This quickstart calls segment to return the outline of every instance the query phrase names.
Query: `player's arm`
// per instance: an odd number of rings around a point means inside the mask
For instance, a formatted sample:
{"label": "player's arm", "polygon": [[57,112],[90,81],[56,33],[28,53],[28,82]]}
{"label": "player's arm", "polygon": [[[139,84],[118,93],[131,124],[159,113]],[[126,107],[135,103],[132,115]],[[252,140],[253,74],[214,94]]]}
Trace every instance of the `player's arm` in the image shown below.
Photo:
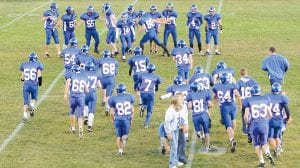
{"label": "player's arm", "polygon": [[68,97],[70,84],[71,80],[72,79],[68,78],[65,83],[64,97],[64,100],[67,100]]}
{"label": "player's arm", "polygon": [[42,86],[42,76],[41,69],[38,69],[37,73],[38,81],[39,86]]}
{"label": "player's arm", "polygon": [[132,111],[131,118],[131,124],[132,124],[134,116],[134,112],[135,112],[134,108],[134,104],[131,104],[132,109],[130,110]]}
{"label": "player's arm", "polygon": [[24,72],[22,70],[21,75],[21,76],[20,80],[23,81],[24,81]]}
{"label": "player's arm", "polygon": [[288,105],[289,104],[284,104],[283,108],[284,108],[287,118],[286,117],[286,122],[289,123],[293,120],[292,119],[290,116],[290,111]]}
{"label": "player's arm", "polygon": [[169,98],[173,95],[171,94],[173,93],[169,92],[168,93],[161,96],[160,97],[161,100]]}
{"label": "player's arm", "polygon": [[132,74],[133,65],[132,67],[130,64],[129,72],[129,76],[133,75]]}
{"label": "player's arm", "polygon": [[113,123],[114,121],[114,113],[115,109],[114,108],[110,108],[110,116],[112,120]]}
{"label": "player's arm", "polygon": [[218,102],[218,99],[217,94],[214,94],[213,102],[214,104]]}
{"label": "player's arm", "polygon": [[233,91],[235,96],[237,100],[237,103],[240,109],[242,108],[242,104],[241,97],[238,90],[237,89],[233,89],[235,90]]}
{"label": "player's arm", "polygon": [[222,32],[223,28],[221,19],[219,19],[218,22],[220,31]]}
{"label": "player's arm", "polygon": [[100,80],[97,80],[97,84],[96,82],[97,88],[101,89],[99,88],[103,88],[102,87]]}
{"label": "player's arm", "polygon": [[189,57],[189,61],[191,71],[193,68],[193,54],[190,54]]}

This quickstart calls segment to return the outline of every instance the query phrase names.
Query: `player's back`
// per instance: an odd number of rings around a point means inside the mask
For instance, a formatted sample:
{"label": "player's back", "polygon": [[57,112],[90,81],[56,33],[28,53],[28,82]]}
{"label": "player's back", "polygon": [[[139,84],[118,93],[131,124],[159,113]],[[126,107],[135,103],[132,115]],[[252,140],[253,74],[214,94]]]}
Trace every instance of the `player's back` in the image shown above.
{"label": "player's back", "polygon": [[97,81],[100,80],[100,76],[98,71],[84,71],[83,74],[84,72],[87,78],[87,83],[89,90],[89,92],[95,92],[97,89]]}
{"label": "player's back", "polygon": [[190,56],[193,52],[191,48],[187,47],[179,48],[181,47],[177,47],[172,50],[172,56],[175,57],[177,66],[189,66],[189,58]]}
{"label": "player's back", "polygon": [[250,77],[246,76],[248,77],[243,77],[239,80],[237,82],[239,92],[241,96],[241,99],[244,100],[246,98],[251,97],[251,91],[250,93],[251,88],[253,85],[257,85],[258,83]]}
{"label": "player's back", "polygon": [[68,47],[70,48],[65,48],[62,52],[62,53],[64,60],[64,67],[67,69],[71,69],[72,65],[76,64],[75,59],[76,61],[76,57],[80,54],[80,49],[76,47]]}
{"label": "player's back", "polygon": [[132,94],[126,93],[121,93],[123,94],[118,94],[109,98],[109,105],[115,109],[115,119],[121,120],[130,119],[133,111],[132,110],[132,105],[134,102],[134,97]]}
{"label": "player's back", "polygon": [[269,93],[271,94],[266,94],[267,98],[268,96],[270,100],[270,105],[273,118],[274,117],[282,119],[284,116],[284,109],[283,111],[284,106],[288,104],[289,101],[287,96],[282,94],[277,94]]}
{"label": "player's back", "polygon": [[139,88],[141,93],[155,93],[155,87],[156,85],[161,83],[161,78],[157,74],[151,73],[143,73],[141,74],[140,74],[139,78],[140,86]]}
{"label": "player's back", "polygon": [[91,55],[84,53],[79,54],[76,58],[75,56],[75,60],[76,64],[77,64],[84,67],[86,62],[90,61],[94,63],[95,63],[95,58]]}
{"label": "player's back", "polygon": [[184,84],[178,85],[174,84],[170,86],[169,86],[167,90],[168,94],[170,92],[173,94],[171,95],[176,95],[177,93],[181,93],[185,96],[187,95],[190,90],[190,85],[188,84]]}
{"label": "player's back", "polygon": [[250,121],[253,122],[265,122],[269,120],[268,116],[268,112],[270,103],[270,100],[268,96],[264,95],[265,96],[253,96],[246,99],[246,107],[249,107],[250,113]]}
{"label": "player's back", "polygon": [[217,96],[221,107],[224,104],[233,103],[235,102],[234,91],[236,88],[237,90],[237,86],[236,84],[228,83],[226,84],[215,84],[214,88],[213,86],[213,91]]}
{"label": "player's back", "polygon": [[202,73],[200,74],[195,74],[190,78],[189,83],[190,84],[194,83],[192,82],[197,82],[202,84],[205,90],[206,89],[210,89],[210,85],[213,83],[213,79],[211,75],[206,73]]}
{"label": "player's back", "polygon": [[87,78],[85,74],[83,73],[85,72],[81,72],[79,73],[71,73],[69,78],[71,79],[70,88],[70,96],[73,97],[84,97],[85,93],[84,95],[84,90],[85,86],[87,83]]}
{"label": "player's back", "polygon": [[186,102],[192,102],[192,111],[193,109],[192,115],[193,117],[198,115],[204,112],[208,113],[208,101],[212,99],[212,98],[211,94],[209,90],[201,90],[203,91],[194,92],[190,92],[187,96],[186,100],[188,101]]}
{"label": "player's back", "polygon": [[147,66],[149,62],[149,57],[142,55],[136,55],[128,59],[128,64],[133,67],[133,75],[139,75],[141,73],[145,73],[147,70]]}
{"label": "player's back", "polygon": [[102,78],[109,77],[115,77],[117,74],[118,67],[118,63],[117,60],[116,60],[112,58],[100,58],[98,62],[98,66],[99,66]]}
{"label": "player's back", "polygon": [[44,68],[42,63],[38,61],[33,62],[29,61],[27,62],[23,62],[20,67],[20,70],[23,72],[24,76],[24,84],[26,84],[37,85],[38,83],[38,75],[37,77],[38,70],[43,70],[43,68]]}

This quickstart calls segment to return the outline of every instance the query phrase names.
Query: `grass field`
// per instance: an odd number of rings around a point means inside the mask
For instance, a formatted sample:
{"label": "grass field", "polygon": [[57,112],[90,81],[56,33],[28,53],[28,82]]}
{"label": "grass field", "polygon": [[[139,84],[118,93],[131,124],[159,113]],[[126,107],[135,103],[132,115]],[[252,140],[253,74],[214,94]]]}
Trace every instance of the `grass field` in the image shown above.
{"label": "grass field", "polygon": [[[176,74],[176,69],[170,58],[157,55],[150,55],[151,62],[157,65],[157,73],[163,77],[163,83],[158,92],[150,129],[143,129],[144,118],[140,118],[136,115],[125,151],[126,155],[119,157],[116,152],[114,129],[110,118],[106,117],[100,103],[97,107],[93,133],[85,133],[84,138],[80,140],[77,135],[69,134],[68,105],[63,99],[64,80],[62,76],[58,76],[63,69],[62,60],[54,56],[56,52],[52,44],[50,53],[53,57],[49,59],[43,58],[44,36],[43,24],[41,18],[43,11],[49,8],[50,2],[34,0],[30,1],[18,0],[7,1],[0,0],[0,27],[16,19],[13,23],[0,29],[1,44],[0,49],[1,72],[0,93],[0,143],[2,144],[19,124],[21,120],[23,102],[19,68],[20,63],[27,60],[27,55],[32,51],[36,51],[45,67],[43,74],[44,83],[39,92],[40,98],[45,93],[55,78],[60,78],[38,108],[35,117],[30,120],[0,153],[0,167],[35,167],[73,167],[152,167],[168,167],[168,157],[161,155],[159,149],[159,139],[157,133],[157,129],[164,116],[168,101],[159,101],[158,96],[164,94],[166,89]],[[291,64],[291,68],[287,74],[283,87],[290,99],[290,107],[294,121],[289,125],[285,135],[284,153],[281,159],[277,161],[277,167],[299,167],[300,150],[299,119],[298,107],[300,103],[298,96],[300,88],[299,72],[300,66],[299,54],[300,50],[299,40],[300,36],[300,15],[299,11],[300,1],[290,0],[250,0],[223,0],[221,11],[224,30],[221,39],[220,49],[223,55],[210,57],[194,56],[194,65],[200,65],[212,71],[218,61],[223,60],[238,73],[240,68],[247,68],[251,76],[259,82],[264,92],[269,92],[270,88],[266,73],[261,70],[261,61],[267,55],[267,51],[270,46],[274,46],[277,50],[288,58]],[[232,154],[228,151],[222,155],[204,155],[197,152],[202,145],[198,139],[195,145],[195,151],[191,167],[255,167],[257,160],[253,147],[247,143],[247,138],[242,135],[240,113],[238,113],[236,136],[238,144],[236,153]],[[212,144],[219,147],[228,148],[225,131],[219,122],[220,116],[217,104],[213,109],[213,121],[211,137]],[[187,40],[186,21],[185,15],[191,4],[196,2],[191,0],[173,0],[174,5],[179,14],[177,22],[178,37]],[[93,4],[98,12],[105,1],[89,1],[81,0],[75,1],[57,0],[62,15],[66,6],[72,5],[78,17],[84,12],[89,4]],[[132,79],[128,77],[128,65],[120,61],[120,66],[117,80],[126,84],[128,92],[133,92],[133,86]],[[159,10],[163,10],[167,0],[138,0],[134,8],[147,10],[151,4],[157,4]],[[133,0],[115,0],[110,2],[116,15],[120,14]],[[202,13],[206,13],[208,7],[212,5],[218,9],[219,1],[215,0],[197,2],[198,8]],[[98,30],[101,34],[101,50],[106,49],[104,23],[97,22]],[[80,45],[85,43],[83,25],[76,32]],[[30,10],[34,10],[23,17],[19,17]],[[190,142],[186,151],[188,157],[190,149]],[[190,124],[190,138],[193,131],[191,122]],[[203,44],[205,35],[203,30],[202,35]],[[138,42],[143,34],[138,34]],[[206,62],[211,58],[211,64]],[[171,48],[171,40],[168,47]],[[150,50],[146,47],[146,53]],[[99,91],[99,103],[101,99]],[[100,58],[99,54],[94,56]],[[60,40],[64,40],[61,35]]]}

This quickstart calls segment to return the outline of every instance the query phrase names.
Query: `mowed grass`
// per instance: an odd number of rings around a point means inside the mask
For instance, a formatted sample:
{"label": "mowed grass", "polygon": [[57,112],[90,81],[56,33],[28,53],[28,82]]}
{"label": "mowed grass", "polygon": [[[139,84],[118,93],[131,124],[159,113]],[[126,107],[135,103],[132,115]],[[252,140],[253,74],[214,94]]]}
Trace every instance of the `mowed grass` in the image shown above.
{"label": "mowed grass", "polygon": [[[118,167],[168,167],[168,157],[160,155],[157,129],[164,116],[169,100],[161,101],[157,99],[155,106],[150,129],[143,129],[144,118],[140,118],[136,115],[125,151],[126,155],[122,157],[116,155],[115,135],[112,120],[104,115],[104,109],[98,104],[93,133],[86,133],[81,141],[77,135],[69,134],[68,103],[63,100],[64,82],[62,76],[48,96],[37,109],[36,116],[27,123],[24,127],[0,154],[0,167]],[[290,107],[294,121],[289,126],[285,134],[284,151],[282,158],[277,163],[277,167],[297,167],[300,163],[299,141],[300,137],[298,133],[299,125],[298,118],[300,117],[298,113],[300,83],[298,72],[300,66],[299,55],[300,51],[299,46],[300,32],[298,28],[300,26],[298,9],[300,2],[290,0],[282,1],[234,0],[228,1],[224,0],[221,11],[224,28],[220,48],[223,56],[212,56],[209,71],[210,73],[218,61],[223,60],[231,67],[235,69],[239,79],[239,68],[248,68],[250,76],[258,80],[264,92],[269,92],[270,88],[266,73],[261,70],[261,61],[265,57],[270,46],[276,47],[278,51],[287,57],[291,64],[291,68],[287,74],[283,88],[286,92],[290,99]],[[44,36],[44,31],[42,27],[41,15],[44,10],[48,9],[49,5],[43,7],[22,18],[6,28],[0,30],[1,43],[0,48],[1,71],[0,94],[0,121],[1,125],[0,134],[0,144],[6,139],[19,123],[22,116],[22,84],[19,79],[20,73],[18,69],[21,62],[25,61],[29,52],[36,51],[40,56],[40,60],[46,65],[43,74],[44,82],[39,91],[40,97],[62,70],[62,60],[55,56],[55,48],[51,46],[51,59],[43,58]],[[196,143],[192,167],[255,167],[257,160],[253,147],[247,143],[246,137],[242,135],[240,113],[238,113],[236,135],[238,146],[236,153],[232,154],[228,150],[225,154],[216,156],[199,154],[198,150],[202,145],[198,139]],[[0,6],[0,26],[4,25],[26,12],[43,4],[48,1],[1,1]],[[170,58],[158,55],[150,55],[151,62],[157,65],[157,73],[162,76],[163,82],[157,96],[164,94],[166,89],[176,74],[176,69]],[[219,124],[220,114],[216,104],[213,110],[213,126],[211,132],[212,145],[228,148],[228,144],[224,127]],[[185,24],[186,20],[185,15],[193,1],[174,0],[174,5],[179,14],[177,30],[179,38],[184,38],[188,44]],[[72,5],[77,13],[78,20],[81,13],[85,11],[88,4],[93,4],[97,11],[101,12],[101,7],[104,1],[57,1],[60,8],[60,14],[64,14],[65,6]],[[128,92],[133,92],[132,78],[128,76],[128,67],[126,63],[121,62],[117,81],[126,83]],[[159,11],[163,10],[167,1],[145,1],[139,0],[135,6],[136,10],[143,9],[147,11],[151,4],[157,4]],[[134,0],[110,1],[117,16]],[[212,5],[218,7],[219,1],[205,1],[196,3],[202,13],[206,13],[207,8]],[[208,58],[195,55],[194,60],[195,64],[206,68]],[[82,25],[76,32],[80,45],[84,43],[84,29]],[[100,50],[106,49],[105,31],[101,36]],[[105,29],[103,22],[98,23],[98,31]],[[190,122],[190,138],[194,128]],[[202,41],[204,44],[205,34],[202,30]],[[136,45],[143,34],[138,34]],[[188,156],[190,148],[188,144],[186,152]],[[102,101],[100,91],[98,102]],[[169,40],[169,49],[173,43]],[[147,47],[145,53],[149,53]],[[94,56],[100,58],[99,54]],[[159,33],[161,38],[163,33]]]}

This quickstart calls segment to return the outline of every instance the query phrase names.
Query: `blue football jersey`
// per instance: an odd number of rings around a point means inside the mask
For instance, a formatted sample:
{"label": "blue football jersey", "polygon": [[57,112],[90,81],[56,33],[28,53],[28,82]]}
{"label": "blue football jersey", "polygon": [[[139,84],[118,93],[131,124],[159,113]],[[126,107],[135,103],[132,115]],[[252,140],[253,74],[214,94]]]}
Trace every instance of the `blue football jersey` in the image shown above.
{"label": "blue football jersey", "polygon": [[174,28],[172,27],[176,26],[176,20],[178,16],[178,13],[174,10],[170,11],[166,9],[162,11],[162,15],[165,19],[170,20],[166,25],[165,23],[165,27],[168,28]]}
{"label": "blue football jersey", "polygon": [[257,121],[265,121],[269,120],[268,118],[268,114],[270,102],[270,98],[269,97],[264,95],[265,96],[253,96],[246,99],[245,100],[245,107],[248,107],[250,111],[250,122]]}
{"label": "blue football jersey", "polygon": [[251,93],[250,91],[252,86],[254,85],[258,85],[258,84],[255,80],[250,77],[242,77],[241,79],[237,81],[238,89],[241,96],[242,101],[243,100],[249,97],[251,97]]}
{"label": "blue football jersey", "polygon": [[114,22],[112,22],[112,18],[110,18],[114,16],[114,12],[113,14],[112,10],[109,10],[105,15],[105,23],[108,29],[115,28],[116,26]]}
{"label": "blue football jersey", "polygon": [[140,18],[139,23],[140,25],[144,25],[146,29],[146,32],[151,31],[156,31],[156,24],[153,19],[156,19],[151,17],[153,16],[151,14],[147,12],[148,13],[146,13]]}
{"label": "blue football jersey", "polygon": [[210,91],[208,90],[202,90],[204,91],[196,92],[191,92],[187,95],[186,100],[189,104],[190,101],[192,104],[192,115],[193,117],[205,112],[208,113],[208,101],[210,101],[212,100],[212,96]]}
{"label": "blue football jersey", "polygon": [[138,75],[142,73],[145,73],[147,70],[147,66],[149,63],[149,58],[148,56],[140,55],[135,55],[131,57],[128,60],[128,62],[129,66],[133,67],[133,75]]}
{"label": "blue football jersey", "polygon": [[132,13],[128,12],[127,11],[128,16],[128,19],[132,21],[134,24],[137,20],[138,16],[137,12],[133,11]]}
{"label": "blue football jersey", "polygon": [[190,90],[190,86],[189,84],[185,84],[179,85],[173,84],[169,86],[166,91],[168,93],[172,93],[172,95],[176,95],[178,93],[182,93],[184,96],[185,98],[187,94],[188,94]]}
{"label": "blue football jersey", "polygon": [[152,73],[142,73],[141,75],[140,73],[139,80],[139,89],[141,93],[155,93],[155,86],[161,84],[162,80],[161,77],[156,74]]}
{"label": "blue football jersey", "polygon": [[211,75],[206,73],[201,73],[203,74],[194,74],[189,80],[189,84],[192,84],[193,82],[197,82],[202,84],[205,90],[211,89],[210,88],[210,84],[213,83],[213,79]]}
{"label": "blue football jersey", "polygon": [[87,84],[87,76],[83,73],[85,72],[81,72],[79,73],[70,73],[67,78],[71,80],[69,90],[70,88],[70,96],[75,97],[83,97],[85,96],[84,89]]}
{"label": "blue football jersey", "polygon": [[95,12],[94,12],[90,15],[87,13],[83,13],[80,18],[82,20],[85,22],[85,26],[87,30],[92,30],[96,29],[96,21],[99,17],[99,13]]}
{"label": "blue football jersey", "polygon": [[59,17],[59,15],[58,11],[52,12],[54,11],[48,10],[44,12],[43,15],[45,17],[52,17],[52,19],[49,18],[44,21],[44,28],[47,29],[52,29],[56,26],[58,17]]}
{"label": "blue football jersey", "polygon": [[76,17],[75,13],[71,15],[65,14],[61,17],[61,19],[63,22],[63,31],[74,31],[75,27]]}
{"label": "blue football jersey", "polygon": [[117,28],[121,29],[120,30],[120,36],[126,36],[126,37],[130,36],[132,32],[131,29],[132,27],[133,29],[134,23],[135,22],[131,22],[133,21],[128,19],[125,23],[124,21],[120,20],[117,22]]}
{"label": "blue football jersey", "polygon": [[118,69],[118,61],[116,59],[110,58],[101,58],[100,60],[99,58],[98,65],[100,69],[101,76],[102,78],[109,77],[115,77],[117,75]]}
{"label": "blue football jersey", "polygon": [[38,78],[37,74],[38,70],[42,71],[44,68],[43,64],[40,62],[39,61],[33,62],[27,61],[29,62],[23,62],[20,66],[20,70],[24,75],[24,84],[28,84],[37,85],[38,83]]}
{"label": "blue football jersey", "polygon": [[234,103],[235,101],[234,90],[237,90],[238,88],[238,86],[237,85],[232,83],[227,83],[229,84],[215,84],[215,85],[212,90],[213,90],[213,92],[217,95],[219,103],[220,103],[220,106],[224,105],[222,104],[230,103]]}
{"label": "blue football jersey", "polygon": [[64,60],[64,67],[67,69],[71,69],[72,65],[76,64],[75,60],[78,55],[80,54],[80,50],[79,48],[69,47],[70,48],[66,48],[62,51],[61,55],[62,53]]}
{"label": "blue football jersey", "polygon": [[109,98],[108,103],[110,107],[114,109],[114,115],[115,119],[120,120],[131,119],[132,112],[134,102],[135,102],[134,96],[131,94],[125,93],[123,94],[118,94]]}
{"label": "blue football jersey", "polygon": [[204,20],[207,22],[208,30],[214,30],[219,29],[219,22],[217,22],[221,19],[221,15],[220,14],[210,15],[209,14],[204,16]]}
{"label": "blue football jersey", "polygon": [[267,98],[268,96],[270,100],[270,104],[272,115],[272,117],[283,119],[285,117],[284,106],[284,105],[288,105],[289,101],[288,97],[286,95],[280,94],[266,94]]}
{"label": "blue football jersey", "polygon": [[188,12],[187,15],[187,21],[186,25],[191,29],[199,29],[203,22],[202,18],[202,14],[199,12],[191,13],[193,12]]}
{"label": "blue football jersey", "polygon": [[192,48],[187,47],[179,48],[181,47],[177,47],[175,48],[171,51],[171,55],[176,58],[176,63],[177,67],[186,66],[190,66],[190,59],[189,61],[191,54],[192,56],[193,52]]}
{"label": "blue football jersey", "polygon": [[79,54],[76,58],[75,56],[75,62],[78,66],[79,64],[84,70],[85,64],[88,60],[89,61],[93,62],[95,65],[95,61],[96,62],[94,57],[91,55],[84,53]]}
{"label": "blue football jersey", "polygon": [[89,92],[95,92],[97,89],[97,81],[100,81],[100,75],[98,71],[84,71],[83,74],[84,72],[87,78],[87,83],[89,90]]}

